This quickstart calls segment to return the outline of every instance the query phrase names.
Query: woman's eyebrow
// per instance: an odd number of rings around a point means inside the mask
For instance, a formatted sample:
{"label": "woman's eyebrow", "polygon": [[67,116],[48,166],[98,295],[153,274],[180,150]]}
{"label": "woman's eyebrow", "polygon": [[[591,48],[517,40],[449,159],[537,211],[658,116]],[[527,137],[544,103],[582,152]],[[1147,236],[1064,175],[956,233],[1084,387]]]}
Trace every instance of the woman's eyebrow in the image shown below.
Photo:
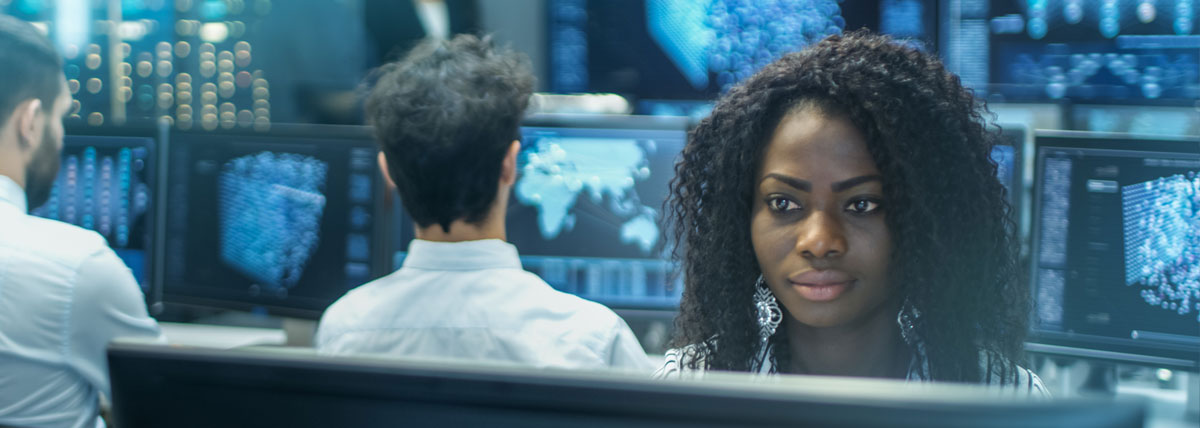
{"label": "woman's eyebrow", "polygon": [[[835,192],[841,192],[867,182],[876,181],[882,181],[882,176],[877,174],[867,175],[852,178],[831,184],[831,189]],[[793,177],[776,173],[770,173],[765,175],[762,181],[772,178],[782,182],[796,189],[807,192],[811,192],[812,186],[811,182]]]}
{"label": "woman's eyebrow", "polygon": [[882,182],[882,176],[877,174],[873,175],[866,175],[852,178],[831,184],[831,188],[835,193],[844,191],[864,183],[874,181],[878,181]]}

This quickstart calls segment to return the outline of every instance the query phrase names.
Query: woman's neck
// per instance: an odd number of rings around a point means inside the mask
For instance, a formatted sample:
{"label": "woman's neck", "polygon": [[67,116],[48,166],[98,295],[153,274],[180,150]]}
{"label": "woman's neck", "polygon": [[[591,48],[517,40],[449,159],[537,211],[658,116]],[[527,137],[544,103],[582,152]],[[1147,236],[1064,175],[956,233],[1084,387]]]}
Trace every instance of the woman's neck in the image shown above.
{"label": "woman's neck", "polygon": [[802,324],[789,316],[785,318],[791,353],[790,372],[819,375],[889,378],[905,378],[911,358],[911,352],[903,341],[896,320],[898,305],[889,305],[882,307],[869,317],[844,326],[816,328]]}

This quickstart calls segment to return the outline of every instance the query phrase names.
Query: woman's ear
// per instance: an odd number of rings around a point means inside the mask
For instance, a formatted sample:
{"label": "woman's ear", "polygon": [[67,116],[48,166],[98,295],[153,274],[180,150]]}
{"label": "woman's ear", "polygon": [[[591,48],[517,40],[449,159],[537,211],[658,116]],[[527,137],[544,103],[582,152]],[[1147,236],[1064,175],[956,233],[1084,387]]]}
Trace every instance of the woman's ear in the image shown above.
{"label": "woman's ear", "polygon": [[516,170],[517,158],[520,151],[520,140],[514,140],[511,144],[503,160],[500,179],[501,183],[507,186],[515,183],[517,172]]}

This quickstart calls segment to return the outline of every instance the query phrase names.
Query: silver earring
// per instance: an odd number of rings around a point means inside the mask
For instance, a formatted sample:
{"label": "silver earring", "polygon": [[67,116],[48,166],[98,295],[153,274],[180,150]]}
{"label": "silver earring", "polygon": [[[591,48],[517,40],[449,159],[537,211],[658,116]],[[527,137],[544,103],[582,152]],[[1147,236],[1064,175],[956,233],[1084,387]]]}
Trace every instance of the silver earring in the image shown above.
{"label": "silver earring", "polygon": [[765,347],[769,339],[776,331],[782,319],[782,312],[777,302],[776,298],[767,286],[763,277],[760,275],[757,280],[754,298],[755,306],[757,310],[757,320],[759,327],[759,335],[761,344]]}

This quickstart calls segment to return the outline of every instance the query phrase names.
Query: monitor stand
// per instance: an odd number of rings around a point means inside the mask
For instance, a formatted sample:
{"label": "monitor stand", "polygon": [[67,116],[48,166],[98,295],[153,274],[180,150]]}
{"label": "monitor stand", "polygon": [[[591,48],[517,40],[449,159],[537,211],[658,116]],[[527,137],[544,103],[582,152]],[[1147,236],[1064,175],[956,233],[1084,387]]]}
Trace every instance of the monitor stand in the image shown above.
{"label": "monitor stand", "polygon": [[318,326],[318,322],[313,320],[292,318],[282,318],[282,326],[286,337],[285,346],[292,347],[313,347],[315,334]]}
{"label": "monitor stand", "polygon": [[1111,397],[1116,395],[1117,375],[1116,365],[1111,363],[1093,362],[1089,362],[1088,365],[1089,370],[1087,376],[1082,384],[1078,389],[1079,395],[1100,396]]}

